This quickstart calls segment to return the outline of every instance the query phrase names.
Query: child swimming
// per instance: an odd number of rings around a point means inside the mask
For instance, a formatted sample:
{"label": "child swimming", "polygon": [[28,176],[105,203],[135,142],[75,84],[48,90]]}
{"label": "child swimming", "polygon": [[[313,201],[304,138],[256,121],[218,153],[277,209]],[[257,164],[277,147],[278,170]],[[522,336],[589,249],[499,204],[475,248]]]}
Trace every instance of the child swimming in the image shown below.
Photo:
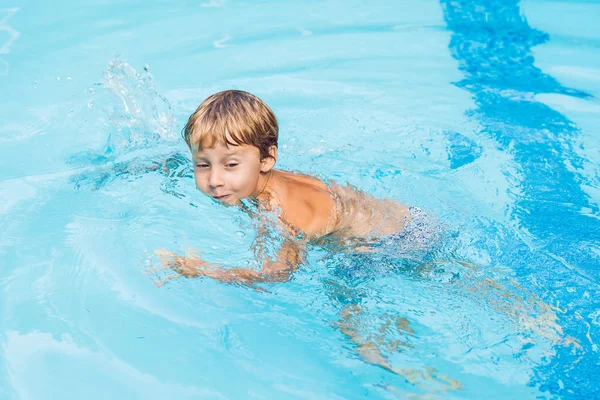
{"label": "child swimming", "polygon": [[389,199],[379,199],[354,188],[325,182],[317,178],[303,174],[275,169],[278,152],[278,123],[273,111],[258,97],[244,91],[228,90],[211,95],[203,101],[189,119],[183,130],[183,136],[191,152],[197,189],[225,206],[240,206],[245,209],[242,200],[246,199],[255,204],[258,210],[276,213],[278,222],[286,237],[276,257],[262,260],[262,267],[259,271],[243,268],[230,268],[209,264],[196,255],[181,256],[165,251],[157,252],[168,266],[186,278],[204,276],[227,282],[247,284],[286,280],[301,262],[306,243],[335,242],[356,248],[394,234],[402,234],[411,223],[411,208]]}
{"label": "child swimming", "polygon": [[[190,117],[183,131],[183,136],[191,152],[196,187],[219,204],[238,207],[259,221],[257,237],[269,240],[264,234],[269,229],[264,222],[273,222],[284,238],[276,257],[262,257],[260,269],[234,268],[208,263],[196,254],[179,255],[165,250],[157,251],[164,266],[175,271],[179,275],[166,278],[188,277],[208,277],[224,282],[252,286],[258,283],[286,281],[301,264],[308,244],[324,245],[333,243],[339,249],[362,252],[375,249],[369,245],[388,242],[403,256],[412,250],[429,250],[436,239],[437,223],[420,208],[406,206],[390,199],[380,199],[350,186],[344,186],[299,173],[275,169],[278,153],[278,125],[274,112],[261,100],[248,92],[229,90],[214,94],[204,100]],[[441,391],[460,389],[461,383],[429,369],[421,370],[392,367],[382,350],[387,344],[372,338],[368,330],[362,329],[360,320],[364,310],[359,301],[351,300],[339,312],[340,321],[337,326],[357,347],[360,357],[367,362],[404,377],[409,382],[429,390],[431,382],[437,382]],[[540,321],[524,312],[517,315],[521,325],[527,323],[543,335],[556,330],[555,315],[551,310],[544,314],[545,321]],[[394,322],[402,332],[413,332],[407,320],[391,316],[384,319],[383,324],[386,328]],[[503,297],[511,298],[493,281],[485,280],[480,286],[486,290],[497,290]],[[419,268],[424,269],[443,261],[431,260]],[[466,272],[473,267],[460,262]],[[260,218],[265,212],[276,218]]]}

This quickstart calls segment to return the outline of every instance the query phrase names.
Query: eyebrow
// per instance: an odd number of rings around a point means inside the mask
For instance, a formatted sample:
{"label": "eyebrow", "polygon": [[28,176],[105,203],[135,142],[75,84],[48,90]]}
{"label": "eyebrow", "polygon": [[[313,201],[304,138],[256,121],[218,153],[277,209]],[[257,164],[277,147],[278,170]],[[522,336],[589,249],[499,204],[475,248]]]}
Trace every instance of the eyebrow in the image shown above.
{"label": "eyebrow", "polygon": [[[226,154],[220,159],[223,160],[232,157],[239,157],[242,155],[240,154],[235,152],[231,152]],[[202,160],[207,160],[207,158],[202,156],[196,156],[197,152],[193,157],[193,158],[195,161]]]}

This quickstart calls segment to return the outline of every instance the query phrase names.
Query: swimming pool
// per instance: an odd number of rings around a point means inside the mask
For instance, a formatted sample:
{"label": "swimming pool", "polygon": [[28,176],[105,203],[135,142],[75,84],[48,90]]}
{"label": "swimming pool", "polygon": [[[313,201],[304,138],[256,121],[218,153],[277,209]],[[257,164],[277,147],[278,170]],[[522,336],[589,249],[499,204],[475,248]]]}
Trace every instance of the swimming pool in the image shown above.
{"label": "swimming pool", "polygon": [[[364,2],[176,2],[100,1],[92,4],[9,1],[0,7],[0,261],[0,399],[259,398],[361,399],[366,398],[599,398],[599,186],[600,6],[599,2],[517,1]],[[209,261],[253,266],[249,247],[253,238],[251,223],[236,210],[217,207],[195,190],[185,147],[178,133],[188,115],[206,95],[227,88],[245,89],[262,97],[274,110],[280,121],[280,167],[316,174],[427,209],[443,221],[452,237],[428,267],[407,264],[394,250],[358,257],[312,248],[306,264],[289,283],[270,285],[261,291],[204,280],[176,280],[158,288],[155,283],[164,273],[152,271],[154,249],[198,248]],[[361,360],[353,334],[380,346],[398,375]],[[344,273],[358,264],[361,274]]]}

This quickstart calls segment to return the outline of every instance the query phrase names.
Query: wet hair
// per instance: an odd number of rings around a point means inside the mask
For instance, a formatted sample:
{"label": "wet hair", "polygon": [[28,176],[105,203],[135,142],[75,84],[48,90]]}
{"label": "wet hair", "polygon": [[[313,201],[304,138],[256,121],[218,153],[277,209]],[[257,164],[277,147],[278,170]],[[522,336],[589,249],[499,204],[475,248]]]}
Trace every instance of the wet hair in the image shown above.
{"label": "wet hair", "polygon": [[250,145],[257,147],[260,151],[261,159],[269,156],[269,148],[278,144],[278,123],[272,110],[259,98],[247,92],[235,90],[228,90],[213,94],[204,100],[190,117],[182,132],[182,136],[191,150],[199,150],[213,147],[218,144],[229,146]]}

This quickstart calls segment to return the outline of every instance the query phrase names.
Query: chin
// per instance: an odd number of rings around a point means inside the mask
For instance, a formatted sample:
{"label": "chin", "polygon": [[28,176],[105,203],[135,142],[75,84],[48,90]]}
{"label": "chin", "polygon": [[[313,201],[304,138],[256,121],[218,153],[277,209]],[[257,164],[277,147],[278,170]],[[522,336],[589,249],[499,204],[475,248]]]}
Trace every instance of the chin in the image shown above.
{"label": "chin", "polygon": [[228,206],[235,206],[240,204],[240,200],[234,197],[228,197],[228,198],[220,200],[221,201],[217,200],[223,205]]}

